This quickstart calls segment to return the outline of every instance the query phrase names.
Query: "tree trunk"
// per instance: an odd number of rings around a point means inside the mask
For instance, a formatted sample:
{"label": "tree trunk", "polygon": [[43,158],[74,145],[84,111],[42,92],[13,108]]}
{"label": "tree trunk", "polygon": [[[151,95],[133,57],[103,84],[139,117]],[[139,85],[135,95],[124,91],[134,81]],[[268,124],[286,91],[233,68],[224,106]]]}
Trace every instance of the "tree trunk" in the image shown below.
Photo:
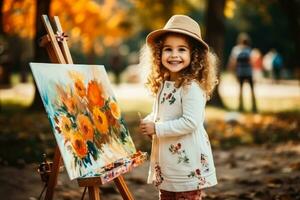
{"label": "tree trunk", "polygon": [[2,0],[0,0],[0,86],[3,87],[11,87],[11,82],[10,78],[13,65],[12,64],[12,53],[10,43],[10,41],[6,34],[4,30],[3,8],[4,2],[3,0]]}
{"label": "tree trunk", "polygon": [[174,13],[174,2],[175,4],[174,0],[164,0],[160,3],[162,3],[164,10],[163,8],[163,13],[161,13],[161,15],[166,23],[167,21]]}
{"label": "tree trunk", "polygon": [[4,30],[3,15],[3,7],[4,1],[2,0],[0,0],[0,35],[3,35],[4,34]]}
{"label": "tree trunk", "polygon": [[[219,72],[218,77],[220,77],[221,68],[223,65],[223,55],[224,44],[225,26],[224,19],[225,21],[224,12],[224,11],[226,0],[207,0],[207,5],[205,19],[206,29],[205,36],[205,40],[216,54],[220,60],[219,61],[219,65],[220,69],[217,71]],[[209,103],[210,104],[215,106],[224,108],[225,106],[222,100],[218,90],[218,84],[216,90],[216,91],[213,97]]]}
{"label": "tree trunk", "polygon": [[[51,0],[36,0],[36,5],[37,3],[36,10],[36,20],[35,24],[36,32],[34,40],[34,61],[37,62],[50,62],[50,60],[47,54],[46,50],[39,46],[39,42],[40,38],[46,34],[47,34],[46,30],[43,25],[43,23],[40,17],[44,14],[49,15],[50,6]],[[35,93],[34,100],[31,106],[30,107],[31,110],[39,110],[43,109],[43,105],[39,94],[36,85],[35,86],[36,91]]]}
{"label": "tree trunk", "polygon": [[288,19],[290,29],[292,33],[293,41],[294,39],[295,51],[295,55],[292,57],[294,58],[292,62],[293,66],[296,67],[298,79],[300,80],[300,58],[299,60],[300,52],[300,11],[299,13],[300,7],[300,2],[297,0],[293,0],[287,1],[283,0],[279,0],[280,5],[282,9],[285,13]]}

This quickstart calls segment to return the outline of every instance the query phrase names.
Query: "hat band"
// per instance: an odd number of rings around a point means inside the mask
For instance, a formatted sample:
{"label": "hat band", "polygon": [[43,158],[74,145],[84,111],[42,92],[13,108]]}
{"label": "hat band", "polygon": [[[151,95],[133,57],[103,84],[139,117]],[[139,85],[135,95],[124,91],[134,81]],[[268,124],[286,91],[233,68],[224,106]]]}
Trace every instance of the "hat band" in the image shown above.
{"label": "hat band", "polygon": [[189,33],[192,34],[198,38],[202,40],[200,36],[197,34],[193,32],[189,31],[185,29],[179,28],[169,28],[164,30],[168,30],[172,29],[184,31]]}

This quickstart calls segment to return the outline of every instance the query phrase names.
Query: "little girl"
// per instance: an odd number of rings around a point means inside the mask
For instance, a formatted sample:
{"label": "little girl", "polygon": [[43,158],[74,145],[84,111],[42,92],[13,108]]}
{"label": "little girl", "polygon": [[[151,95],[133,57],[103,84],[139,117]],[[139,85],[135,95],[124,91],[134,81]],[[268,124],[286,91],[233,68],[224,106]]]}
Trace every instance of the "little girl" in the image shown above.
{"label": "little girl", "polygon": [[[201,192],[203,188],[210,187],[217,184],[216,174],[213,159],[211,148],[208,136],[204,128],[204,111],[206,102],[209,98],[217,82],[216,74],[215,59],[214,55],[210,53],[208,45],[202,40],[199,24],[189,17],[184,15],[174,15],[169,20],[164,28],[152,32],[147,36],[146,41],[148,49],[148,56],[152,62],[151,69],[147,84],[150,89],[156,96],[152,113],[140,122],[140,131],[145,135],[150,135],[152,138],[152,147],[148,183],[154,183],[158,188],[160,192],[160,199],[164,200],[168,199],[177,200],[182,199],[193,200],[197,200],[201,199]],[[147,59],[147,53],[145,53],[141,59]]]}

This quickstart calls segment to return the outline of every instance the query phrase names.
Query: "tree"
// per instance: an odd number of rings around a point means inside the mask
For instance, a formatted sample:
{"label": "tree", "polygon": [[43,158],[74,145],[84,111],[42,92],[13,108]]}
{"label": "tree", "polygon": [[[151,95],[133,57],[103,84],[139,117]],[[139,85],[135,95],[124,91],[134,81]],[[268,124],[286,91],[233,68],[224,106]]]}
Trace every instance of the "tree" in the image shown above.
{"label": "tree", "polygon": [[4,33],[4,28],[3,25],[4,27],[3,18],[3,11],[2,13],[4,3],[3,0],[0,0],[0,35],[3,35]]}
{"label": "tree", "polygon": [[[207,2],[207,6],[205,18],[206,25],[205,40],[214,51],[220,59],[219,63],[219,67],[223,66],[223,56],[225,28],[225,22],[224,11],[226,0],[208,0]],[[218,85],[217,85],[215,94],[214,95],[210,102],[210,104],[220,107],[225,107],[218,90]],[[220,76],[221,68],[220,70],[219,68],[219,78]]]}
{"label": "tree", "polygon": [[172,15],[177,14],[185,14],[189,13],[192,9],[199,9],[199,2],[191,0],[183,0],[185,1],[179,0],[135,0],[133,2],[134,6],[132,10],[132,15],[128,17],[135,18],[136,22],[141,25],[140,28],[143,33],[148,33],[153,30],[162,28],[166,22]]}
{"label": "tree", "polygon": [[59,16],[60,21],[64,30],[69,36],[68,42],[71,47],[76,46],[80,48],[83,52],[89,56],[88,62],[93,64],[95,56],[99,56],[104,53],[104,49],[121,44],[124,38],[131,36],[131,32],[132,28],[129,20],[128,19],[128,5],[124,5],[115,0],[93,1],[79,0],[75,1],[71,0],[53,0],[51,6],[51,11],[50,15],[55,16],[55,15]]}
{"label": "tree", "polygon": [[[79,0],[75,1],[71,0],[43,0],[39,1],[35,0],[24,0],[20,1],[2,0],[3,6],[4,30],[8,35],[16,37],[16,39],[22,38],[22,40],[33,40],[34,37],[39,37],[41,32],[37,30],[39,35],[36,34],[36,28],[44,29],[40,18],[40,14],[49,14],[49,16],[58,15],[63,28],[68,35],[68,42],[70,49],[74,48],[76,52],[83,53],[88,56],[88,63],[95,63],[95,58],[104,54],[106,48],[111,46],[120,44],[123,38],[130,37],[132,28],[127,17],[127,11],[129,6],[128,2],[120,2],[116,0],[106,0],[102,1],[86,0]],[[25,49],[17,48],[13,50],[14,54],[21,51],[28,52],[28,47],[25,47]],[[38,61],[44,56],[34,55],[36,61]],[[34,42],[35,46],[34,49],[39,49],[37,42]],[[40,23],[40,27],[36,27],[35,22],[36,21]],[[18,42],[19,45],[10,45],[14,47],[20,47],[21,43]],[[35,50],[36,54],[43,53],[43,52]],[[14,55],[14,60],[18,60],[18,56]],[[48,8],[45,10],[45,6]]]}
{"label": "tree", "polygon": [[11,66],[10,57],[11,59],[10,52],[7,35],[5,31],[4,30],[3,8],[4,4],[3,0],[0,0],[0,85],[9,86],[11,85],[10,77],[11,73]]}
{"label": "tree", "polygon": [[[26,46],[29,42],[33,35],[33,16],[30,14],[33,13],[34,5],[33,0],[13,1],[8,0],[4,0],[0,2],[2,3],[1,14],[2,20],[1,30],[2,36],[4,35],[5,40],[8,45],[6,49],[7,54],[6,63],[2,65],[7,74],[5,79],[10,80],[9,74],[13,71],[20,70],[25,73],[27,67],[24,63],[30,54],[31,56],[31,51]],[[25,80],[24,75],[21,80]],[[1,60],[4,61],[3,57]]]}
{"label": "tree", "polygon": [[297,67],[298,69],[298,73],[299,73],[297,78],[300,80],[300,62],[299,58],[300,52],[300,14],[299,9],[300,11],[300,2],[297,0],[283,1],[285,0],[278,0],[280,4],[282,9],[285,13],[288,19],[289,25],[292,35],[294,42],[295,49],[295,53],[293,57],[293,65]]}
{"label": "tree", "polygon": [[[36,24],[35,28],[36,32],[34,42],[35,56],[34,60],[38,62],[49,62],[48,55],[39,46],[38,42],[41,37],[46,34],[44,27],[41,20],[41,15],[46,14],[50,16],[58,15],[64,31],[68,34],[68,41],[69,47],[76,46],[89,56],[89,63],[94,63],[94,57],[104,52],[105,47],[121,43],[123,37],[130,35],[130,26],[128,23],[126,16],[126,8],[120,9],[116,1],[112,1],[106,0],[101,4],[94,1],[79,0],[75,2],[71,0],[36,0]],[[41,99],[36,91],[33,103],[31,107],[35,109],[42,108]]]}
{"label": "tree", "polygon": [[[41,17],[44,14],[49,14],[49,12],[51,0],[36,0],[36,5],[35,26],[36,33],[33,42],[34,40],[34,58],[35,62],[49,62],[49,58],[44,48],[44,50],[39,46],[39,42],[40,38],[46,34],[46,31],[44,27],[42,22]],[[32,104],[29,109],[35,110],[39,110],[43,109],[43,105],[40,97],[37,91],[37,88],[35,84],[35,90],[34,99]]]}

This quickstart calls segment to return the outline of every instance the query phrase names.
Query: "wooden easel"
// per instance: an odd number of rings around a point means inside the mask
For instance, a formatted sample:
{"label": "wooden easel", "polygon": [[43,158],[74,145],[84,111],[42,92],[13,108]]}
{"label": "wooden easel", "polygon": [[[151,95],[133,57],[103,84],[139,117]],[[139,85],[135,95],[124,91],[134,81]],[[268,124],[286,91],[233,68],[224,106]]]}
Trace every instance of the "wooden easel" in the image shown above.
{"label": "wooden easel", "polygon": [[[68,64],[72,64],[73,62],[66,40],[64,39],[65,35],[64,34],[58,17],[56,15],[54,18],[54,23],[56,27],[56,35],[53,30],[50,22],[46,14],[41,17],[43,21],[48,34],[42,37],[40,42],[40,46],[45,47],[52,63]],[[112,173],[115,176],[110,176],[107,180],[99,177],[83,178],[77,179],[79,186],[88,188],[89,198],[91,200],[100,200],[100,193],[99,186],[102,185],[111,180],[113,180],[117,187],[124,200],[133,200],[133,197],[128,188],[125,182],[123,177],[120,175],[131,169],[120,169],[121,172],[118,174]],[[52,200],[53,198],[54,190],[57,180],[62,158],[58,146],[56,146],[51,172],[48,179],[46,191],[45,200]],[[57,42],[59,38],[60,42]]]}

